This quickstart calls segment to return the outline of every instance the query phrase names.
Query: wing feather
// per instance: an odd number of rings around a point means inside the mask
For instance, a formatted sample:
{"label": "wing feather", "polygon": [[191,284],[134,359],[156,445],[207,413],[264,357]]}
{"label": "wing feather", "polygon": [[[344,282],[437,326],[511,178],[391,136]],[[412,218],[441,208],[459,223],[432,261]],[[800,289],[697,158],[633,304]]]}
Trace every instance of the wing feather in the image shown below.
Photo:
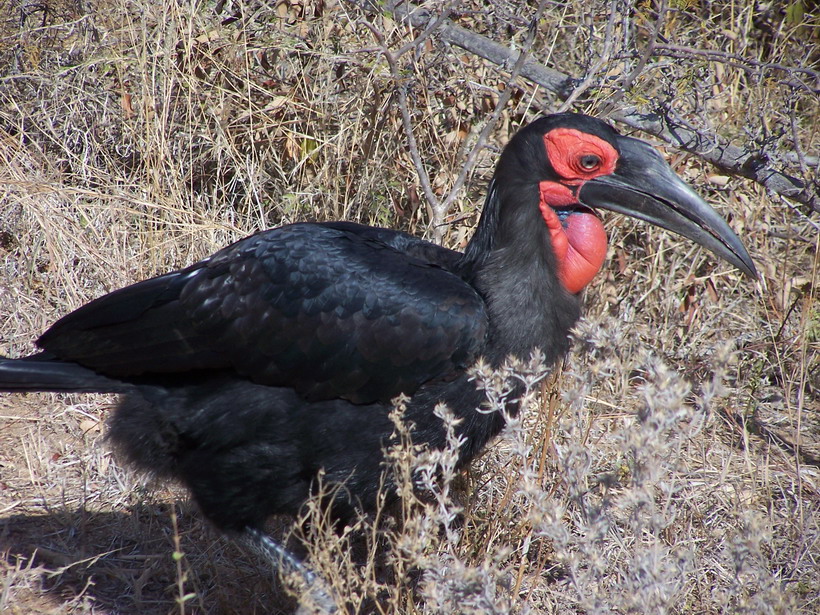
{"label": "wing feather", "polygon": [[206,369],[234,373],[260,384],[290,387],[311,400],[341,397],[357,403],[387,400],[400,393],[411,394],[427,380],[446,377],[472,363],[482,351],[488,324],[484,302],[474,289],[450,270],[458,254],[402,233],[345,223],[290,225],[251,236],[186,269],[142,282],[102,297],[57,322],[38,342],[42,348],[63,360],[73,360],[106,376],[148,380],[154,375],[188,374]]}

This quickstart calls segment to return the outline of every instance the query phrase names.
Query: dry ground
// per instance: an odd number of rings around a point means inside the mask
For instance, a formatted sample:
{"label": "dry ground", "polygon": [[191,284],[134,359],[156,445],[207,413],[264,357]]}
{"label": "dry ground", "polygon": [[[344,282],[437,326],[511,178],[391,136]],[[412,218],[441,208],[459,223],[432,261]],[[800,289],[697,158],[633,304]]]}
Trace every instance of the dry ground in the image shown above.
{"label": "dry ground", "polygon": [[[448,459],[396,454],[398,465],[427,464],[454,479],[435,502],[409,503],[401,522],[367,520],[343,538],[316,529],[306,553],[355,611],[419,613],[817,613],[820,609],[820,309],[818,299],[818,220],[746,180],[727,176],[687,154],[666,150],[674,167],[727,218],[746,243],[762,274],[757,286],[687,242],[625,218],[607,217],[612,257],[586,294],[588,320],[580,325],[575,352],[550,386],[534,391],[531,410],[468,472],[454,477]],[[94,297],[136,280],[185,265],[254,230],[296,220],[349,219],[410,230],[460,247],[470,234],[497,151],[518,125],[561,103],[519,80],[445,226],[433,231],[399,117],[395,85],[366,17],[394,50],[413,37],[403,27],[337,2],[158,3],[49,1],[37,4],[3,0],[0,14],[0,353],[19,357],[50,322]],[[12,613],[289,613],[296,604],[256,561],[209,529],[180,489],[148,483],[117,464],[104,443],[104,422],[115,401],[107,396],[0,395],[0,611]],[[675,2],[661,33],[670,44],[734,55],[708,59],[695,53],[650,59],[626,97],[633,104],[669,104],[685,117],[742,145],[755,144],[795,175],[815,180],[820,141],[817,93],[793,85],[795,74],[776,69],[753,74],[739,59],[817,70],[819,24],[808,3]],[[434,192],[442,197],[459,172],[464,139],[485,120],[507,83],[507,73],[432,38],[401,61],[410,117]],[[650,3],[549,3],[532,50],[535,59],[579,76],[609,54],[593,75],[596,86],[636,66],[630,45],[643,44],[654,23]],[[524,2],[461,3],[457,22],[506,44],[521,44],[533,8]],[[593,113],[610,93],[593,87],[574,109]],[[619,11],[609,40],[605,33],[610,5]]]}

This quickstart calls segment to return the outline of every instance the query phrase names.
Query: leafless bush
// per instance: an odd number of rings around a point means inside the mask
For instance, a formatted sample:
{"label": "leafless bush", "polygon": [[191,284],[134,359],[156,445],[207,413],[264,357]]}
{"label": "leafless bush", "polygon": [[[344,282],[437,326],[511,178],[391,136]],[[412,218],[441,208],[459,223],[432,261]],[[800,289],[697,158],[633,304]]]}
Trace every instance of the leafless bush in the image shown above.
{"label": "leafless bush", "polygon": [[[456,440],[443,452],[418,451],[406,439],[391,458],[403,479],[403,506],[345,528],[331,528],[315,505],[303,525],[274,519],[272,530],[291,539],[344,598],[348,611],[445,613],[690,612],[816,612],[820,582],[818,542],[820,442],[820,312],[817,307],[819,233],[815,217],[743,176],[743,169],[708,166],[725,155],[727,143],[747,152],[753,169],[774,169],[816,188],[818,158],[817,17],[806,3],[493,2],[421,3],[428,14],[526,55],[525,62],[485,60],[446,38],[441,20],[430,32],[358,3],[287,1],[218,3],[56,2],[3,4],[0,36],[0,354],[23,354],[52,320],[106,291],[193,261],[258,228],[299,220],[349,219],[422,233],[457,248],[468,238],[499,148],[519,125],[570,100],[573,109],[628,119],[627,108],[652,112],[702,136],[700,156],[668,150],[673,166],[728,218],[757,261],[762,281],[757,289],[692,245],[628,219],[607,220],[611,259],[587,294],[588,320],[579,327],[575,355],[547,380],[529,359],[499,374],[477,373],[496,396],[510,395],[510,377],[526,379],[525,411],[469,470],[453,466]],[[43,613],[292,612],[296,604],[248,556],[215,536],[176,488],[144,483],[117,465],[100,441],[109,398],[0,397],[0,550],[3,554],[0,610]],[[535,86],[531,62],[573,78],[565,91]]]}

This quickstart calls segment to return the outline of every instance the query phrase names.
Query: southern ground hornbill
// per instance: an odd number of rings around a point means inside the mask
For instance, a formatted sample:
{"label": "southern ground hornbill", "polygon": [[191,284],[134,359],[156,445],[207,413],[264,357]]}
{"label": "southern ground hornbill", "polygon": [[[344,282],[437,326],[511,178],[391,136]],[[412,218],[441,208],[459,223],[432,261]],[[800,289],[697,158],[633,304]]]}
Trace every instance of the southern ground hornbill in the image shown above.
{"label": "southern ground hornbill", "polygon": [[728,225],[674,173],[654,149],[642,141],[622,136],[602,121],[575,113],[543,117],[517,132],[501,154],[477,230],[462,254],[396,231],[343,222],[294,224],[252,235],[191,266],[108,294],[63,317],[37,340],[42,352],[22,359],[0,359],[0,391],[118,392],[125,395],[110,421],[110,439],[132,465],[157,475],[178,479],[190,489],[205,515],[223,530],[252,536],[266,544],[274,559],[287,556],[259,531],[268,515],[298,513],[322,470],[324,485],[343,483],[332,504],[333,515],[343,521],[357,509],[373,509],[384,466],[380,463],[395,427],[389,418],[390,400],[402,393],[410,397],[405,414],[416,442],[442,448],[446,431],[432,409],[444,401],[460,420],[462,462],[468,462],[503,426],[502,414],[476,412],[486,400],[465,372],[480,357],[497,366],[511,354],[526,359],[538,348],[550,364],[567,352],[569,330],[579,317],[579,295],[602,265],[606,250],[606,233],[593,208],[611,209],[675,231],[702,245],[751,276],[757,275],[750,257]]}

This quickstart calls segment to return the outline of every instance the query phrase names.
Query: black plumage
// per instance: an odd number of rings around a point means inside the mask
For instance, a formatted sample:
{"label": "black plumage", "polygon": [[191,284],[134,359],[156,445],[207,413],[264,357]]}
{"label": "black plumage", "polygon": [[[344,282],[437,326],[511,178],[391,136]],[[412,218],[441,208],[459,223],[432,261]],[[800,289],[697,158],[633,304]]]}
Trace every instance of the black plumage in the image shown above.
{"label": "black plumage", "polygon": [[[382,451],[391,438],[390,399],[401,393],[410,397],[406,415],[415,443],[444,447],[445,431],[432,409],[442,401],[460,418],[461,460],[466,463],[504,426],[501,414],[476,412],[486,400],[465,372],[479,357],[497,367],[510,355],[526,358],[539,349],[550,364],[568,351],[568,331],[581,314],[573,261],[562,252],[566,245],[586,251],[584,228],[602,229],[591,208],[598,206],[629,214],[685,234],[754,276],[752,260],[726,224],[673,173],[654,150],[642,142],[618,134],[605,123],[579,114],[546,116],[521,130],[502,152],[475,235],[462,255],[400,232],[348,223],[294,224],[250,236],[189,267],[105,295],[61,319],[37,341],[43,352],[24,359],[0,360],[0,390],[114,391],[125,394],[110,423],[110,440],[136,467],[184,482],[208,518],[225,531],[258,530],[270,514],[297,514],[322,471],[325,484],[342,485],[331,504],[335,517],[344,520],[356,510],[373,508],[384,469]],[[588,239],[602,261],[604,252],[595,233]],[[581,287],[601,264],[596,261],[582,277]]]}
{"label": "black plumage", "polygon": [[[483,301],[472,287],[431,259],[414,257],[410,237],[357,224],[293,224],[248,237],[183,270],[142,282],[102,297],[57,322],[37,342],[50,355],[67,358],[112,377],[150,381],[160,374],[184,374],[197,380],[228,372],[259,384],[292,388],[309,401],[341,398],[357,403],[387,401],[432,379],[464,368],[476,357],[484,338],[488,320]],[[440,260],[445,264],[451,253],[439,248]]]}

